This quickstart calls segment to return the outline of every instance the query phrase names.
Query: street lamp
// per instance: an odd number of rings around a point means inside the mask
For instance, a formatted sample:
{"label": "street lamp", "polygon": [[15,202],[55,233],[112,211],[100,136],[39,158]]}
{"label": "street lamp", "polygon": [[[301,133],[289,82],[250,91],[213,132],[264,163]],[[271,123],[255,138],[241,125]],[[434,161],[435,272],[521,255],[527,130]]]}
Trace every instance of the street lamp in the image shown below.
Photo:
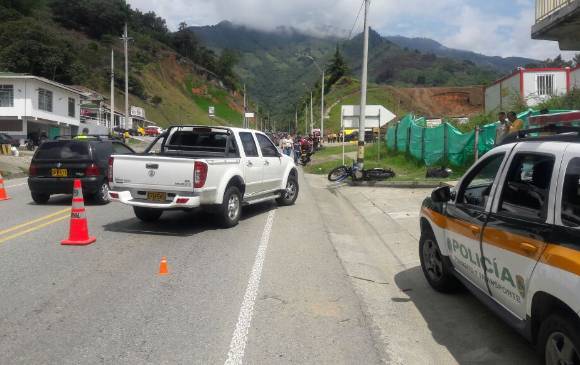
{"label": "street lamp", "polygon": [[316,61],[312,56],[306,55],[305,57],[311,60],[313,63],[321,73],[322,74],[321,93],[321,137],[323,141],[324,139],[324,116],[325,112],[324,107],[325,83],[325,70],[319,66],[319,65]]}

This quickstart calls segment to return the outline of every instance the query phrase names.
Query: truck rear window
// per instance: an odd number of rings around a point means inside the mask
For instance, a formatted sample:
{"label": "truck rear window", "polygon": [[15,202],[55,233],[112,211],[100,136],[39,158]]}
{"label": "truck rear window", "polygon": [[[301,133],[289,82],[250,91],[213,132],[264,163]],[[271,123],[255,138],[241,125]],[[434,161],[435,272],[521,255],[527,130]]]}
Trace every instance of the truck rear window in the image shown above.
{"label": "truck rear window", "polygon": [[180,127],[171,131],[164,146],[164,152],[168,153],[177,152],[199,153],[201,155],[215,156],[234,155],[238,154],[235,142],[230,133],[226,129],[210,128]]}
{"label": "truck rear window", "polygon": [[33,159],[48,160],[83,160],[90,159],[89,144],[84,142],[64,141],[57,141],[53,142],[46,142],[40,145]]}

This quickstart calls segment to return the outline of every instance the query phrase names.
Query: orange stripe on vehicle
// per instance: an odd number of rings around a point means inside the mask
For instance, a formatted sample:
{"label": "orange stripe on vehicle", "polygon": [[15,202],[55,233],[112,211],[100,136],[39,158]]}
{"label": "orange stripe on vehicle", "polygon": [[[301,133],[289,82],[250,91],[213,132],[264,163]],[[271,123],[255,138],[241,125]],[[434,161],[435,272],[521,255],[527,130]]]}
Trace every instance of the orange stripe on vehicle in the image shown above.
{"label": "orange stripe on vehicle", "polygon": [[449,230],[454,232],[467,238],[475,240],[479,240],[479,235],[472,232],[472,227],[476,227],[481,230],[482,226],[473,224],[445,216],[432,210],[427,208],[423,208],[423,213],[433,222],[438,226],[443,229]]}
{"label": "orange stripe on vehicle", "polygon": [[545,242],[494,228],[486,227],[484,231],[484,235],[483,240],[484,242],[499,248],[527,257],[536,261],[540,258],[547,244]]}
{"label": "orange stripe on vehicle", "polygon": [[549,244],[540,259],[540,262],[580,276],[580,251],[559,245],[553,244]]}

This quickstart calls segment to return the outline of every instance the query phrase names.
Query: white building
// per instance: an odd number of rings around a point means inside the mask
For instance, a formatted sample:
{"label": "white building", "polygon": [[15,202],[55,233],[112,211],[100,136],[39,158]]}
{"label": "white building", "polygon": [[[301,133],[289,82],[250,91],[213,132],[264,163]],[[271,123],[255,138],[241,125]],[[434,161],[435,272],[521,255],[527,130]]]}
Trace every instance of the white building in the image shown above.
{"label": "white building", "polygon": [[529,107],[533,107],[548,99],[553,96],[562,95],[570,91],[573,86],[572,79],[573,75],[578,78],[576,86],[580,89],[580,73],[567,67],[565,68],[544,68],[528,69],[520,68],[513,73],[495,82],[485,89],[485,111],[488,113],[493,113],[501,111],[505,111],[516,104],[520,97]]}
{"label": "white building", "polygon": [[22,74],[0,73],[0,132],[6,133],[22,139],[31,138],[37,138],[44,134],[49,138],[61,135],[78,134],[80,121],[80,106],[82,93],[65,85],[40,77]]}
{"label": "white building", "polygon": [[[368,130],[383,127],[388,123],[396,118],[396,115],[387,109],[380,105],[366,105],[365,124],[365,128]],[[359,129],[360,111],[360,106],[347,105],[343,105],[341,111],[341,124],[344,129]]]}

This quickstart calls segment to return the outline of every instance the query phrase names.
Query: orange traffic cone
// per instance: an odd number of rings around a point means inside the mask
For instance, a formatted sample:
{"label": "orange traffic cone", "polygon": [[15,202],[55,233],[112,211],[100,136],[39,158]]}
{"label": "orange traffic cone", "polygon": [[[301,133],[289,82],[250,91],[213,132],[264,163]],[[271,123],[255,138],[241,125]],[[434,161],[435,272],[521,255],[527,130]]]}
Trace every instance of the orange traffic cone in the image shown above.
{"label": "orange traffic cone", "polygon": [[167,261],[166,257],[162,257],[160,264],[159,273],[160,276],[168,275],[168,272]]}
{"label": "orange traffic cone", "polygon": [[11,199],[8,196],[4,186],[4,180],[1,174],[0,175],[0,201],[7,200]]}
{"label": "orange traffic cone", "polygon": [[89,236],[87,222],[84,205],[84,198],[83,198],[81,181],[75,178],[74,183],[71,216],[69,238],[60,242],[63,245],[88,245],[96,241],[96,238]]}

